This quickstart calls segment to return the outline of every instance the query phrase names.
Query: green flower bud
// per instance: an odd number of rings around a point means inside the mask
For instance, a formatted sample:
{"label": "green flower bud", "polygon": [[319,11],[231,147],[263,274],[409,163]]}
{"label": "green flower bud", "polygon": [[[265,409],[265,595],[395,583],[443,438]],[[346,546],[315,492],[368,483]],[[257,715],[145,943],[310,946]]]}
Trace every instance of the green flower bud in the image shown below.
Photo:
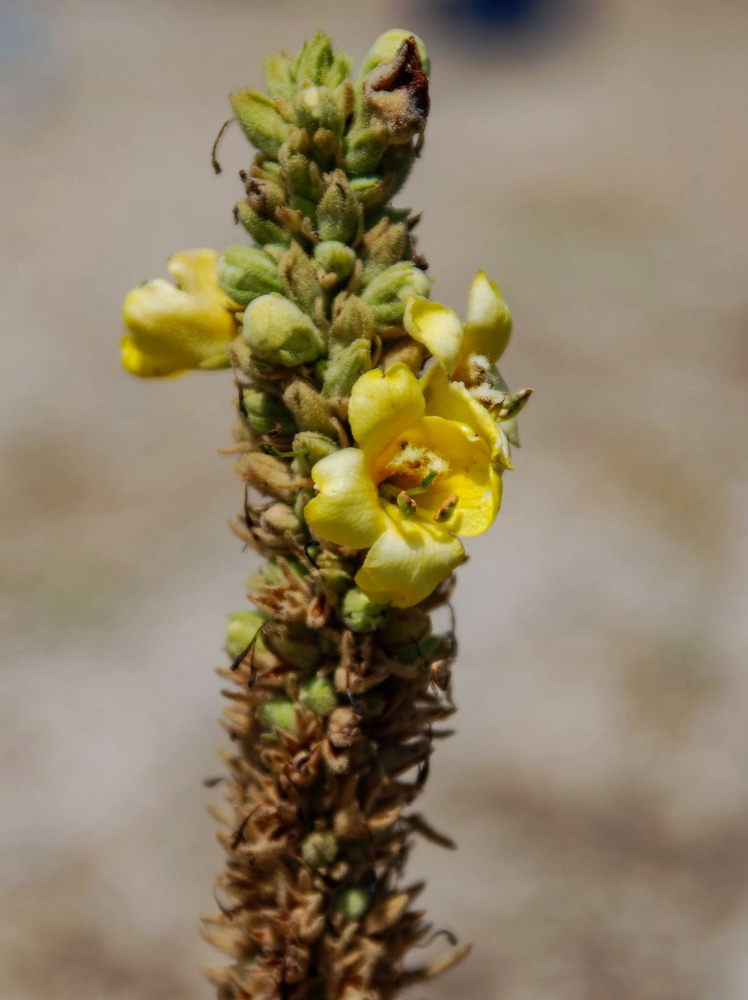
{"label": "green flower bud", "polygon": [[387,616],[387,608],[372,601],[357,587],[353,587],[346,592],[342,604],[342,616],[344,625],[353,632],[360,633],[373,632],[383,624]]}
{"label": "green flower bud", "polygon": [[246,421],[251,430],[258,434],[264,434],[276,432],[285,433],[293,433],[296,429],[292,416],[278,397],[256,388],[250,388],[242,391],[242,410]]}
{"label": "green flower bud", "polygon": [[284,120],[273,101],[264,95],[249,88],[233,91],[230,97],[231,105],[241,128],[251,143],[267,156],[276,159],[281,146],[288,136],[291,127]]}
{"label": "green flower bud", "polygon": [[386,126],[378,120],[374,119],[364,124],[354,125],[348,132],[345,142],[344,165],[347,172],[356,175],[368,174],[375,170],[383,154],[389,143],[389,138]]}
{"label": "green flower bud", "polygon": [[339,444],[327,436],[314,431],[304,431],[295,435],[293,443],[293,450],[302,463],[304,474],[308,474],[317,461],[339,449]]}
{"label": "green flower bud", "polygon": [[371,340],[375,333],[375,327],[374,318],[371,310],[358,296],[348,295],[341,295],[335,300],[333,314],[333,322],[330,329],[330,336],[331,342],[349,344],[356,340],[366,339]]}
{"label": "green flower bud", "polygon": [[291,299],[305,312],[309,315],[313,315],[317,299],[323,295],[317,276],[317,269],[308,256],[297,243],[293,243],[287,252],[282,256],[279,266],[281,277],[286,295]]}
{"label": "green flower bud", "polygon": [[328,406],[323,398],[310,383],[300,379],[294,379],[287,387],[283,395],[283,401],[292,414],[299,429],[303,431],[316,431],[333,438],[337,437],[336,426],[332,420]]}
{"label": "green flower bud", "polygon": [[362,226],[362,210],[344,172],[340,170],[336,170],[327,176],[327,188],[317,207],[317,230],[321,241],[333,240],[349,244],[354,242]]}
{"label": "green flower bud", "polygon": [[235,205],[235,215],[238,220],[257,243],[264,245],[287,245],[290,241],[290,236],[283,228],[259,213],[250,203],[250,199],[242,199]]}
{"label": "green flower bud", "polygon": [[323,717],[328,715],[338,706],[338,699],[332,679],[328,676],[306,678],[301,682],[299,700],[303,706],[316,714]]}
{"label": "green flower bud", "polygon": [[244,313],[243,334],[255,358],[271,364],[293,367],[315,360],[324,350],[324,342],[320,333],[310,318],[288,299],[276,292],[254,299]]}
{"label": "green flower bud", "polygon": [[343,112],[338,101],[332,91],[325,87],[311,86],[299,91],[294,103],[294,108],[299,124],[311,133],[321,128],[329,131],[338,137],[342,134],[345,120]]}
{"label": "green flower bud", "polygon": [[356,253],[352,248],[341,242],[333,240],[326,240],[317,244],[314,253],[314,261],[326,272],[335,274],[341,280],[350,276],[353,271],[356,261]]}
{"label": "green flower bud", "polygon": [[339,351],[329,362],[325,371],[322,390],[325,397],[330,398],[343,398],[349,396],[353,386],[360,376],[371,369],[371,342],[366,339],[358,339]]}
{"label": "green flower bud", "polygon": [[[253,642],[258,631],[266,620],[266,616],[256,611],[250,610],[245,610],[232,613],[228,616],[226,631],[225,648],[232,661]],[[257,652],[267,652],[267,648],[260,637],[256,643]]]}
{"label": "green flower bud", "polygon": [[304,151],[290,151],[285,143],[280,155],[281,162],[285,171],[288,184],[292,196],[303,198],[314,203],[320,198],[323,192],[323,186],[318,166]]}
{"label": "green flower bud", "polygon": [[364,262],[362,281],[364,285],[369,284],[375,276],[391,266],[401,261],[405,252],[407,244],[407,226],[403,223],[391,223],[386,219],[382,219],[379,223],[366,233],[363,238],[363,251],[362,255]]}
{"label": "green flower bud", "polygon": [[259,706],[256,711],[256,717],[262,727],[271,732],[276,728],[280,729],[293,735],[297,733],[296,709],[293,702],[286,696],[271,698]]}
{"label": "green flower bud", "polygon": [[218,282],[225,293],[236,303],[245,306],[255,298],[273,291],[281,292],[281,285],[276,261],[258,248],[249,246],[229,247],[218,259],[217,268]]}
{"label": "green flower bud", "polygon": [[404,609],[392,609],[388,616],[387,627],[382,636],[385,645],[390,649],[419,642],[429,634],[431,627],[431,620],[427,613],[416,607]]}
{"label": "green flower bud", "polygon": [[379,36],[375,41],[364,58],[359,74],[359,80],[363,80],[375,68],[394,59],[401,47],[403,42],[412,37],[415,41],[424,71],[428,74],[430,70],[430,63],[426,48],[421,38],[414,33],[403,29],[390,29]]}
{"label": "green flower bud", "polygon": [[347,920],[359,920],[366,912],[369,906],[370,899],[368,890],[363,887],[355,887],[343,891],[337,898],[335,906],[336,910]]}
{"label": "green flower bud", "polygon": [[398,650],[397,659],[402,663],[406,665],[412,665],[421,657],[428,659],[432,659],[439,655],[445,655],[448,651],[448,645],[443,637],[434,635],[429,635],[417,642]]}
{"label": "green flower bud", "polygon": [[373,207],[382,205],[388,198],[393,184],[393,178],[389,176],[374,175],[370,176],[355,177],[351,179],[350,185],[361,205],[365,208],[369,209]]}
{"label": "green flower bud", "polygon": [[347,54],[337,49],[333,55],[332,63],[323,80],[324,85],[332,89],[335,89],[345,82],[351,75],[352,68],[351,61]]}
{"label": "green flower bud", "polygon": [[300,87],[323,84],[331,68],[333,61],[332,41],[329,35],[322,31],[317,31],[313,38],[304,42],[296,60],[295,79]]}
{"label": "green flower bud", "polygon": [[288,101],[292,98],[295,91],[294,68],[294,62],[286,52],[272,53],[267,56],[264,63],[264,77],[265,87],[271,97]]}
{"label": "green flower bud", "polygon": [[387,268],[374,278],[360,296],[371,308],[376,322],[383,324],[400,324],[403,317],[405,302],[409,296],[428,296],[430,289],[430,282],[425,273],[410,262],[401,262]]}
{"label": "green flower bud", "polygon": [[301,852],[304,859],[312,868],[325,868],[333,862],[337,854],[338,844],[334,834],[330,831],[314,831],[307,836],[302,843]]}
{"label": "green flower bud", "polygon": [[285,663],[299,670],[304,671],[314,669],[321,662],[321,655],[315,633],[303,626],[295,626],[287,625],[273,630],[267,629],[265,635],[267,647]]}

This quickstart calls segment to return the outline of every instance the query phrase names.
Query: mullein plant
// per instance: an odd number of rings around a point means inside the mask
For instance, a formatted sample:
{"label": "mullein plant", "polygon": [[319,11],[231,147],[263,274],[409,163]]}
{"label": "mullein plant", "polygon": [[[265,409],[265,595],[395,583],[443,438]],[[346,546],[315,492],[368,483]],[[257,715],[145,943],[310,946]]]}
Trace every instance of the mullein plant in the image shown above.
{"label": "mullein plant", "polygon": [[228,664],[218,672],[226,680],[226,806],[214,809],[228,861],[216,887],[217,911],[204,920],[204,935],[230,957],[230,963],[207,970],[221,1000],[382,1000],[444,970],[466,955],[467,946],[454,948],[432,963],[416,963],[408,953],[435,935],[414,901],[422,885],[402,884],[403,868],[415,834],[452,847],[413,807],[427,776],[434,741],[449,734],[442,724],[453,713],[449,669],[456,650],[453,631],[434,632],[430,613],[447,605],[455,570],[466,558],[460,537],[485,532],[499,512],[503,470],[511,468],[510,447],[518,444],[516,417],[530,391],[511,394],[495,365],[510,339],[511,315],[496,285],[479,270],[470,288],[465,318],[429,298],[430,280],[412,234],[418,218],[391,205],[420,151],[429,107],[429,60],[420,38],[394,29],[377,39],[354,77],[350,59],[321,31],[293,58],[284,52],[267,57],[264,92],[243,88],[230,95],[235,120],[258,152],[241,178],[246,188],[233,213],[252,239],[218,253],[205,249],[176,253],[167,264],[176,284],[158,278],[133,289],[125,299],[121,364],[135,376],[168,377],[193,369],[233,369],[237,423],[231,448],[244,489],[243,511],[232,530],[267,560],[248,583],[249,608],[229,614],[226,640]]}

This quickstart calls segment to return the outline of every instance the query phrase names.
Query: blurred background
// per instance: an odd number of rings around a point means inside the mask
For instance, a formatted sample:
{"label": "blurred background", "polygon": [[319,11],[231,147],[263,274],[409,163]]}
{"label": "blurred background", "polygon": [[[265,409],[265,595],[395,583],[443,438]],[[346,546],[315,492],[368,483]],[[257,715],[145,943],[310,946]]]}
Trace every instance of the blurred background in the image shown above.
{"label": "blurred background", "polygon": [[524,446],[506,480],[504,509],[492,533],[474,541],[455,596],[461,651],[455,674],[459,732],[437,752],[422,809],[461,844],[454,854],[419,845],[410,870],[430,878],[424,900],[434,921],[475,944],[471,959],[412,1000],[468,996],[493,1000],[743,1000],[748,994],[748,791],[745,400],[748,377],[748,244],[746,232],[748,9],[740,0],[599,0],[586,2],[239,2],[235,0],[7,0],[0,10],[0,107],[2,114],[2,386],[3,634],[0,994],[4,1000],[196,1000],[212,995],[198,969],[216,958],[196,934],[222,860],[205,807],[221,795],[200,783],[220,771],[215,755],[224,616],[244,606],[243,585],[256,563],[225,527],[240,505],[241,486],[217,448],[230,442],[232,388],[227,374],[195,375],[154,385],[128,378],[117,368],[120,299],[133,284],[161,273],[172,250],[237,242],[231,213],[249,151],[234,128],[220,147],[224,174],[213,177],[209,149],[236,85],[259,84],[265,52],[299,44],[319,26],[359,59],[379,32],[397,24],[422,34],[432,55],[432,111],[425,152],[399,202],[425,213],[418,235],[435,280],[433,297],[463,311],[470,280],[479,265],[498,281],[515,315],[515,335],[501,368],[514,388],[531,384],[537,393],[520,421]]}

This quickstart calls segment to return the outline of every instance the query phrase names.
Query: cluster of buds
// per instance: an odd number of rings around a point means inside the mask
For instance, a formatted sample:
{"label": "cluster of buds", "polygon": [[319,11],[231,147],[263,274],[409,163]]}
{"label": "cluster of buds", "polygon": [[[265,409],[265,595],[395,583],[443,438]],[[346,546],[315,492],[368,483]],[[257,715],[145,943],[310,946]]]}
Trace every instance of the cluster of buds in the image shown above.
{"label": "cluster of buds", "polygon": [[460,537],[484,532],[499,512],[503,471],[511,467],[510,446],[517,443],[516,416],[530,392],[510,393],[496,366],[511,332],[511,317],[497,286],[479,272],[471,287],[466,320],[429,298],[430,282],[412,234],[417,218],[390,205],[420,150],[429,104],[429,62],[421,40],[397,29],[378,38],[354,79],[350,61],[321,31],[294,56],[274,54],[265,63],[265,92],[242,88],[230,96],[235,119],[258,153],[240,176],[245,189],[234,216],[254,240],[217,254],[208,250],[178,253],[168,263],[177,287],[158,279],[132,290],[124,305],[123,365],[136,376],[165,377],[191,369],[233,368],[237,419],[232,447],[245,488],[243,511],[231,527],[267,560],[247,585],[252,609],[230,615],[225,646],[231,663],[220,672],[231,684],[223,722],[233,745],[226,754],[228,806],[215,809],[229,863],[217,886],[218,911],[205,920],[205,934],[233,960],[208,972],[224,1000],[383,1000],[463,958],[465,946],[426,966],[406,966],[407,953],[432,930],[412,902],[421,886],[399,884],[413,833],[452,846],[410,807],[423,786],[440,722],[451,714],[450,665],[456,648],[453,633],[435,634],[430,612],[447,602],[455,569],[465,558]]}

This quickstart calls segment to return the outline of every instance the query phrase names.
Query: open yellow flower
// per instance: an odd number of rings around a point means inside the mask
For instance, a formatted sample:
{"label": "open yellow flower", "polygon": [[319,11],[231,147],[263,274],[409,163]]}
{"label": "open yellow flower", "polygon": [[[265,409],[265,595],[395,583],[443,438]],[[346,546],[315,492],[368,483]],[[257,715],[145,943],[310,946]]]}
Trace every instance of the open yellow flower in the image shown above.
{"label": "open yellow flower", "polygon": [[355,582],[373,601],[406,608],[422,600],[464,560],[464,551],[457,535],[477,535],[488,528],[498,512],[502,484],[492,464],[490,445],[471,423],[427,412],[423,391],[410,369],[402,363],[391,366],[384,374],[376,368],[360,377],[352,389],[349,410],[350,427],[360,447],[341,449],[315,463],[311,473],[319,494],[305,506],[306,523],[323,538],[347,547],[369,549]]}
{"label": "open yellow flower", "polygon": [[175,253],[166,264],[176,282],[176,287],[161,277],[145,283],[128,292],[123,304],[123,316],[127,332],[121,341],[121,363],[129,373],[143,377],[162,377],[174,375],[196,368],[208,369],[225,367],[228,363],[225,345],[235,337],[237,332],[232,303],[218,286],[216,275],[217,254],[209,248]]}
{"label": "open yellow flower", "polygon": [[503,467],[511,468],[509,438],[514,435],[514,423],[501,428],[489,414],[486,408],[470,390],[475,388],[477,375],[484,379],[489,371],[492,387],[481,384],[481,394],[489,400],[494,396],[498,401],[508,389],[494,366],[508,344],[512,324],[511,315],[497,285],[480,270],[473,281],[469,292],[467,316],[464,325],[455,311],[439,303],[415,296],[408,299],[403,320],[406,329],[413,338],[428,348],[438,362],[427,371],[421,381],[427,404],[427,412],[437,412],[448,418],[471,424],[490,445],[494,460]]}
{"label": "open yellow flower", "polygon": [[408,299],[403,320],[407,332],[426,347],[437,359],[448,375],[456,380],[469,383],[471,379],[470,360],[474,355],[484,359],[490,367],[501,357],[508,343],[512,325],[511,315],[497,285],[486,277],[482,270],[477,273],[470,288],[466,322],[462,323],[455,311],[423,297],[413,296]]}

